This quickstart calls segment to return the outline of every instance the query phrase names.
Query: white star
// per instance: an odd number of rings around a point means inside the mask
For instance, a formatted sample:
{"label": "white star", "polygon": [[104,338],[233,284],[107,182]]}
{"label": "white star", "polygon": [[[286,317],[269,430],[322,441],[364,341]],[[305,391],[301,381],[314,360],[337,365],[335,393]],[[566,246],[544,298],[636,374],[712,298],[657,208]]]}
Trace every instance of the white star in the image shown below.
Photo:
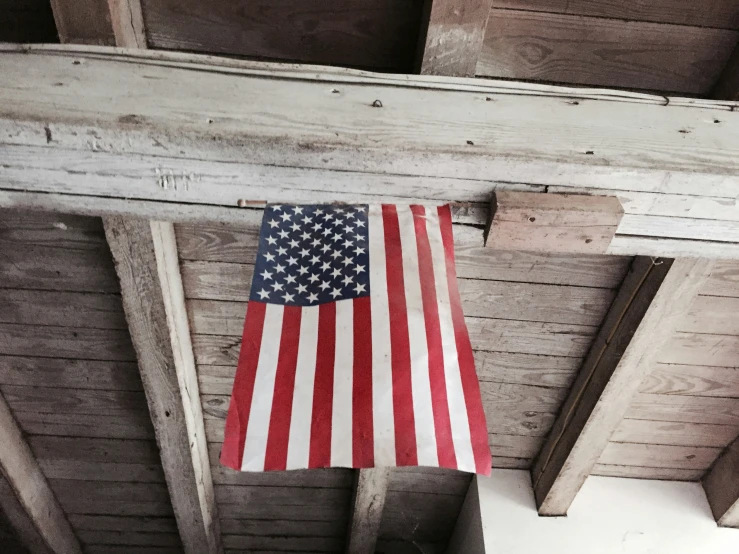
{"label": "white star", "polygon": [[282,216],[279,216],[283,219],[283,223],[285,221],[291,220],[290,219],[291,216],[287,213],[286,212],[280,215]]}
{"label": "white star", "polygon": [[331,248],[330,245],[326,244],[324,244],[321,249],[324,253],[328,252]]}
{"label": "white star", "polygon": [[272,254],[268,252],[269,253],[265,253],[265,259],[269,262],[273,262],[275,258],[276,257]]}
{"label": "white star", "polygon": [[341,295],[341,293],[340,289],[334,288],[330,293],[334,299],[339,296]]}
{"label": "white star", "polygon": [[266,239],[270,246],[276,244],[277,240],[277,239],[271,236],[270,237],[266,237],[268,238]]}
{"label": "white star", "polygon": [[335,213],[343,213],[344,210],[341,208],[337,208],[333,211],[335,211]]}
{"label": "white star", "polygon": [[297,264],[297,259],[291,256],[292,257],[288,258],[287,262],[289,265],[293,265]]}
{"label": "white star", "polygon": [[357,256],[365,253],[365,249],[360,247],[357,247],[354,250],[356,256],[357,254]]}
{"label": "white star", "polygon": [[298,271],[302,275],[306,274],[308,272],[308,268],[304,266],[301,266]]}
{"label": "white star", "polygon": [[303,212],[303,208],[299,206],[295,206],[293,209],[295,214],[302,214]]}
{"label": "white star", "polygon": [[328,228],[327,228],[322,231],[322,233],[325,237],[326,236],[330,235],[332,231]]}
{"label": "white star", "polygon": [[316,238],[312,240],[312,246],[315,247],[319,246],[321,242],[318,238]]}
{"label": "white star", "polygon": [[296,248],[299,246],[299,242],[294,239],[290,241],[288,243],[291,248]]}
{"label": "white star", "polygon": [[273,228],[278,227],[279,225],[278,221],[272,220],[268,222],[272,229]]}
{"label": "white star", "polygon": [[329,220],[333,219],[334,216],[330,213],[327,213],[325,217],[325,221],[329,221]]}
{"label": "white star", "polygon": [[313,264],[318,263],[320,262],[320,258],[316,255],[315,255],[310,259],[310,263]]}
{"label": "white star", "polygon": [[330,269],[330,263],[328,262],[323,262],[322,266],[321,267],[321,271],[325,271],[329,269]]}
{"label": "white star", "polygon": [[295,222],[291,227],[292,230],[294,231],[298,231],[300,230],[300,226],[299,224]]}
{"label": "white star", "polygon": [[359,273],[363,273],[365,270],[364,266],[362,265],[358,265],[354,268],[353,268],[355,272]]}
{"label": "white star", "polygon": [[287,254],[287,250],[283,247],[279,247],[277,250],[278,254],[279,255],[283,256]]}
{"label": "white star", "polygon": [[349,226],[345,226],[344,231],[346,232],[344,233],[349,233],[353,232],[353,227]]}
{"label": "white star", "polygon": [[342,240],[341,239],[341,234],[337,233],[332,237],[333,242],[334,241]]}
{"label": "white star", "polygon": [[297,288],[297,293],[300,294],[307,292],[307,287],[303,284],[299,284]]}
{"label": "white star", "polygon": [[341,256],[341,254],[339,250],[334,250],[331,255],[333,259],[334,258],[335,259]]}
{"label": "white star", "polygon": [[347,218],[351,218],[355,217],[355,216],[354,212],[348,211],[346,215]]}
{"label": "white star", "polygon": [[263,279],[267,280],[272,278],[272,274],[269,272],[265,270],[261,275]]}
{"label": "white star", "polygon": [[359,220],[355,222],[357,227],[364,227],[365,223],[364,221],[360,220]]}
{"label": "white star", "polygon": [[275,268],[276,273],[280,273],[284,272],[285,268],[285,267],[280,264],[277,264]]}
{"label": "white star", "polygon": [[362,235],[355,235],[355,239],[358,241],[364,241],[365,239],[366,238]]}
{"label": "white star", "polygon": [[286,292],[285,293],[282,297],[285,301],[286,302],[290,302],[294,301],[294,295]]}
{"label": "white star", "polygon": [[287,231],[283,230],[282,230],[277,234],[283,239],[287,239],[289,235]]}
{"label": "white star", "polygon": [[303,222],[307,224],[308,223],[312,223],[313,220],[312,217],[306,215],[303,219]]}
{"label": "white star", "polygon": [[280,205],[274,205],[272,206],[271,206],[274,211],[280,211],[282,210],[282,206]]}
{"label": "white star", "polygon": [[335,268],[332,272],[332,276],[335,277],[339,277],[341,274],[341,270],[340,270],[337,268]]}
{"label": "white star", "polygon": [[317,215],[321,215],[325,212],[321,209],[316,209],[315,214]]}
{"label": "white star", "polygon": [[314,293],[311,293],[308,297],[308,301],[311,303],[316,302],[318,299],[318,295]]}
{"label": "white star", "polygon": [[286,278],[286,284],[294,284],[296,279],[296,276],[294,275],[287,275]]}
{"label": "white star", "polygon": [[342,220],[340,218],[336,218],[334,222],[332,223],[334,226],[338,226],[342,224]]}
{"label": "white star", "polygon": [[264,300],[265,298],[269,298],[269,292],[263,289],[257,293],[260,295],[260,299]]}
{"label": "white star", "polygon": [[345,267],[354,263],[349,257],[345,257],[343,261],[342,262],[345,266]]}
{"label": "white star", "polygon": [[310,234],[305,231],[301,234],[301,239],[304,241],[306,241],[310,239]]}
{"label": "white star", "polygon": [[363,284],[357,284],[354,288],[355,292],[358,294],[364,292],[365,292],[365,285]]}
{"label": "white star", "polygon": [[316,222],[312,227],[314,231],[320,231],[323,227],[320,223]]}
{"label": "white star", "polygon": [[326,281],[322,281],[322,283],[318,286],[322,289],[320,290],[324,290],[330,286],[328,282]]}
{"label": "white star", "polygon": [[309,250],[304,248],[302,249],[301,249],[300,253],[299,253],[301,257],[304,257],[309,255]]}
{"label": "white star", "polygon": [[352,283],[353,282],[353,278],[351,276],[347,275],[346,275],[343,280],[344,287]]}
{"label": "white star", "polygon": [[271,285],[273,287],[274,291],[278,291],[283,289],[283,284],[276,282]]}
{"label": "white star", "polygon": [[309,278],[309,280],[312,284],[313,283],[319,279],[317,278],[319,278],[317,274],[311,274]]}

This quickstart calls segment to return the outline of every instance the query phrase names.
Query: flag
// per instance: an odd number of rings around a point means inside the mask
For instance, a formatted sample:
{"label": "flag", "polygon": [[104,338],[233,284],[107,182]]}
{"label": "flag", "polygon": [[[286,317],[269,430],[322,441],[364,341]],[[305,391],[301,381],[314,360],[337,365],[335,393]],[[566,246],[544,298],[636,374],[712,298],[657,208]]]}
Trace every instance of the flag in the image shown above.
{"label": "flag", "polygon": [[490,475],[491,459],[485,420],[470,342],[457,286],[450,207],[386,205],[270,205],[265,208],[237,370],[226,425],[220,463],[237,470],[256,471],[333,467],[437,466]]}

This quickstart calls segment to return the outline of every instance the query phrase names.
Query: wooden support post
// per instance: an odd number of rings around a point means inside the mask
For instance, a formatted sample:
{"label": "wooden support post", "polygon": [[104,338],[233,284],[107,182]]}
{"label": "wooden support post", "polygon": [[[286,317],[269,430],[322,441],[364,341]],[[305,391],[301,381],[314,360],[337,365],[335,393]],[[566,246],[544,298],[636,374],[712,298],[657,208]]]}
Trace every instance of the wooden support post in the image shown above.
{"label": "wooden support post", "polygon": [[428,23],[425,35],[420,42],[419,65],[419,73],[424,74],[466,77],[474,77],[476,70],[477,60],[481,51],[488,18],[493,0],[427,0]]}
{"label": "wooden support post", "polygon": [[717,100],[732,100],[739,101],[739,46],[738,44],[727,65],[712,92],[711,97]]}
{"label": "wooden support post", "polygon": [[634,261],[551,431],[533,466],[532,479],[540,515],[558,516],[565,515],[572,501],[601,455],[615,429],[623,418],[631,400],[644,378],[652,369],[659,351],[673,335],[677,325],[686,314],[701,285],[710,274],[713,262],[703,259],[655,259],[638,257]]}
{"label": "wooden support post", "polygon": [[116,45],[120,47],[133,48],[147,48],[147,43],[142,10],[140,0],[108,0],[111,21]]}
{"label": "wooden support post", "polygon": [[104,0],[50,0],[55,23],[60,42],[67,43],[101,45],[116,45],[110,17]]}
{"label": "wooden support post", "polygon": [[189,554],[222,553],[220,530],[205,436],[198,385],[173,224],[112,217],[104,220],[105,231],[120,281],[123,304],[133,344],[136,350],[140,371],[155,432],[170,496],[185,551]]}
{"label": "wooden support post", "polygon": [[739,528],[739,438],[729,445],[704,477],[702,482],[710,507],[719,526]]}
{"label": "wooden support post", "polygon": [[624,213],[618,198],[611,196],[593,196],[566,194],[544,194],[520,192],[493,192],[489,222],[486,232],[486,245],[499,250],[522,250],[549,253],[606,254]]}
{"label": "wooden support post", "polygon": [[471,482],[447,548],[446,554],[486,554],[481,514],[478,482],[478,476],[474,475]]}
{"label": "wooden support post", "polygon": [[356,470],[355,476],[347,542],[346,554],[374,554],[385,502],[390,471],[387,467]]}
{"label": "wooden support post", "polygon": [[0,469],[5,478],[0,477],[0,507],[8,516],[22,540],[32,553],[82,554],[81,546],[39,465],[24,437],[4,397],[0,393]]}

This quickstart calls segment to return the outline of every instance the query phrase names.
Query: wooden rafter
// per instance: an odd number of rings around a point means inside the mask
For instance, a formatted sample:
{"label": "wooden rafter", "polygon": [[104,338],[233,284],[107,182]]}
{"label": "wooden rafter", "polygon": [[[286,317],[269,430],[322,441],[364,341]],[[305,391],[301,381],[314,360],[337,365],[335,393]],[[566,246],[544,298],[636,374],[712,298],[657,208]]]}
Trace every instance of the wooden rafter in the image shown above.
{"label": "wooden rafter", "polygon": [[485,31],[493,0],[428,0],[425,10],[428,15],[428,21],[423,39],[420,46],[423,50],[419,53],[420,63],[419,73],[423,74],[462,77],[474,77],[476,70],[477,60],[482,49]]}
{"label": "wooden rafter", "polygon": [[65,43],[108,45],[114,45],[115,43],[111,21],[104,1],[96,0],[51,0],[51,6],[60,42]]}
{"label": "wooden rafter", "polygon": [[137,353],[140,371],[155,432],[170,496],[185,551],[189,554],[217,554],[222,552],[220,529],[206,442],[199,391],[181,278],[174,229],[171,224],[112,217],[104,220],[105,231],[120,281],[123,304],[133,344]]}
{"label": "wooden rafter", "polygon": [[738,44],[711,95],[714,98],[718,100],[732,100],[739,101],[739,44]]}
{"label": "wooden rafter", "polygon": [[390,472],[388,468],[359,469],[355,474],[346,550],[346,554],[374,554],[387,493],[387,489]]}
{"label": "wooden rafter", "polygon": [[120,47],[133,48],[147,48],[147,42],[141,4],[140,0],[108,0],[108,6],[116,45]]}
{"label": "wooden rafter", "polygon": [[702,483],[714,516],[720,526],[727,527],[739,528],[739,438],[728,446],[703,479]]}
{"label": "wooden rafter", "polygon": [[49,553],[60,554],[82,554],[82,549],[60,505],[22,433],[4,397],[0,393],[0,468],[5,479],[0,474],[0,507],[8,516],[22,540],[32,552],[43,554]]}
{"label": "wooden rafter", "polygon": [[671,338],[678,324],[687,313],[700,287],[711,273],[712,261],[701,259],[657,260],[641,257],[635,259],[609,311],[574,384],[532,469],[532,480],[540,515],[565,515],[571,503],[603,452],[612,434],[623,418],[644,377],[650,372],[661,349]]}

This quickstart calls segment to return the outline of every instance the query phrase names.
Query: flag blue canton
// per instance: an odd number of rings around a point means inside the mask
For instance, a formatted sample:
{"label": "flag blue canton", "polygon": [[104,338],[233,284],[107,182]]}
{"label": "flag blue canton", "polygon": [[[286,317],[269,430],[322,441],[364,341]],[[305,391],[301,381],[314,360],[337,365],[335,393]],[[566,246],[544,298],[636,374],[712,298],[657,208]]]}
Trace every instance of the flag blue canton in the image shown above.
{"label": "flag blue canton", "polygon": [[329,302],[368,296],[370,292],[368,232],[368,205],[268,205],[265,210],[260,233],[259,246],[250,297],[251,301],[292,306],[311,306]]}

